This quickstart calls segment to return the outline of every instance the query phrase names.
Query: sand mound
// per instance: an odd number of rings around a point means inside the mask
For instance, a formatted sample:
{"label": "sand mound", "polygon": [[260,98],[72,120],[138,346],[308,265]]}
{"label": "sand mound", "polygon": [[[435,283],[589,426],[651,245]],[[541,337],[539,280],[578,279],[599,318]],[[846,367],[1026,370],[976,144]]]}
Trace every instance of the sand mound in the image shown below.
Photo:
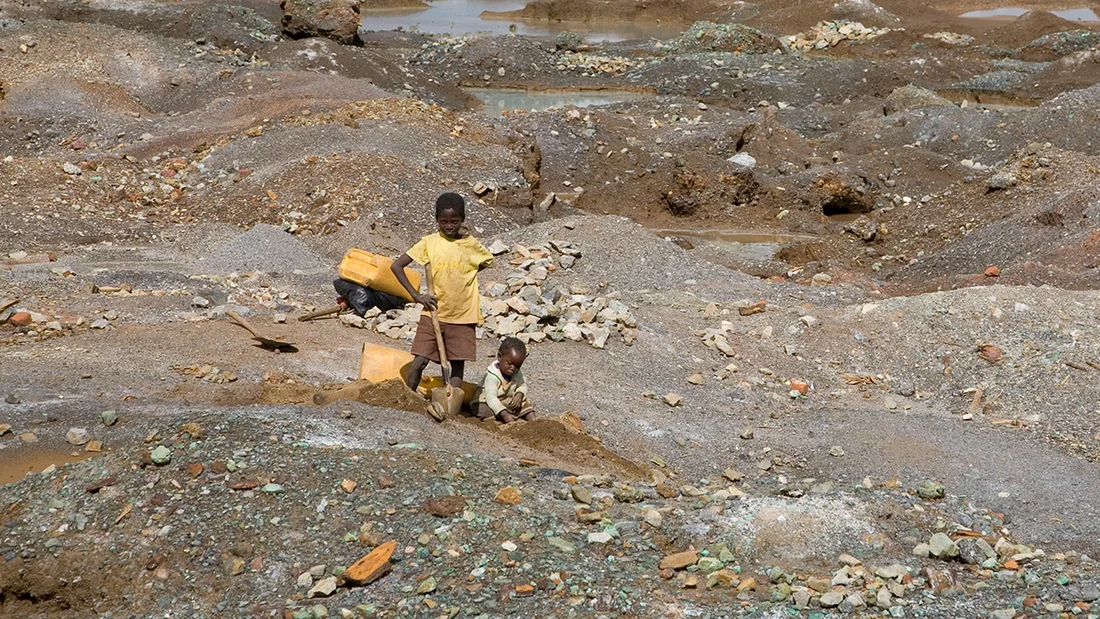
{"label": "sand mound", "polygon": [[199,264],[202,268],[219,272],[229,272],[260,271],[276,273],[287,273],[298,270],[303,271],[312,271],[329,268],[331,266],[321,257],[296,238],[277,227],[265,224],[258,224],[246,232],[230,240],[216,246]]}

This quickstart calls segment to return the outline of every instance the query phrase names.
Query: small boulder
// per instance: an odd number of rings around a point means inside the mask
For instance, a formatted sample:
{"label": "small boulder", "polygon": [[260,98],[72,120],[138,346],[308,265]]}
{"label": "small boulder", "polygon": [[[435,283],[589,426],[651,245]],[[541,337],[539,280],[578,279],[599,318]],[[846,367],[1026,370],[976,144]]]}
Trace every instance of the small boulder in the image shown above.
{"label": "small boulder", "polygon": [[359,10],[359,2],[355,0],[283,0],[280,4],[283,14],[281,24],[282,32],[291,38],[327,37],[343,44],[351,44],[356,41],[358,28],[361,22]]}
{"label": "small boulder", "polygon": [[929,551],[932,556],[942,559],[949,559],[958,557],[960,552],[958,544],[945,534],[941,532],[933,535],[928,542]]}
{"label": "small boulder", "polygon": [[86,428],[79,428],[75,427],[68,430],[66,435],[66,439],[69,444],[76,446],[81,446],[86,444],[91,440],[91,436]]}

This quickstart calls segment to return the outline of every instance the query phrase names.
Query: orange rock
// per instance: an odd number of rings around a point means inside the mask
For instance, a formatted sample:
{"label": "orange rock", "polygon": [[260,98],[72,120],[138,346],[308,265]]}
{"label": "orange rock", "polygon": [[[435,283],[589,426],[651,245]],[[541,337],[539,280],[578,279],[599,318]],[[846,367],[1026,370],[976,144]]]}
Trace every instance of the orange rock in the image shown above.
{"label": "orange rock", "polygon": [[495,501],[508,505],[518,505],[522,500],[522,494],[520,490],[512,486],[506,486],[499,490],[495,497]]}
{"label": "orange rock", "polygon": [[668,499],[674,498],[679,495],[679,491],[674,487],[663,482],[656,485],[656,490],[661,497]]}
{"label": "orange rock", "polygon": [[795,379],[790,379],[789,383],[791,390],[796,391],[803,395],[807,394],[810,388],[807,382]]}
{"label": "orange rock", "polygon": [[989,266],[984,272],[984,276],[991,278],[999,277],[1000,271],[997,266]]}
{"label": "orange rock", "polygon": [[343,491],[350,494],[355,490],[358,484],[353,480],[349,479],[345,479],[341,482],[340,486]]}
{"label": "orange rock", "polygon": [[562,422],[568,427],[579,433],[584,433],[584,429],[582,421],[575,412],[569,411],[562,415]]}
{"label": "orange rock", "polygon": [[17,312],[9,318],[9,322],[14,326],[19,327],[24,327],[29,326],[32,322],[32,316],[27,312]]}
{"label": "orange rock", "polygon": [[343,581],[355,585],[366,585],[386,574],[391,568],[390,560],[397,547],[397,541],[391,541],[383,544],[372,551],[349,567],[342,575]]}
{"label": "orange rock", "polygon": [[685,568],[695,564],[698,560],[698,554],[694,549],[680,552],[667,555],[661,560],[658,566],[660,570],[671,569],[676,570]]}
{"label": "orange rock", "polygon": [[258,481],[251,479],[245,479],[233,483],[229,485],[229,489],[238,491],[243,490],[250,490],[255,488],[259,485]]}
{"label": "orange rock", "polygon": [[535,589],[532,585],[528,584],[516,585],[514,589],[517,597],[530,597],[534,595]]}
{"label": "orange rock", "polygon": [[739,315],[744,316],[750,316],[755,314],[765,312],[767,303],[765,300],[760,300],[755,305],[742,307],[738,308]]}
{"label": "orange rock", "polygon": [[1009,559],[1003,564],[1003,568],[1007,570],[1012,570],[1014,571],[1019,569],[1019,564],[1015,560]]}
{"label": "orange rock", "polygon": [[204,472],[205,468],[203,464],[197,462],[189,464],[186,468],[188,473],[192,478],[196,478]]}

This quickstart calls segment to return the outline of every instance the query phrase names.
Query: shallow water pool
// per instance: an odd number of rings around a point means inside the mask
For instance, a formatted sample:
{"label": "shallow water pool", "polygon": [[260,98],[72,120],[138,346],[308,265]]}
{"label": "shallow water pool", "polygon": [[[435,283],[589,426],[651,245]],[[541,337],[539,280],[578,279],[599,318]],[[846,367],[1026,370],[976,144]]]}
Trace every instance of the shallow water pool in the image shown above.
{"label": "shallow water pool", "polygon": [[[1001,8],[973,11],[962,14],[961,17],[965,18],[984,19],[1015,18],[1030,12],[1030,9],[1015,7],[1005,7]],[[1077,9],[1053,10],[1048,12],[1070,21],[1093,22],[1100,21],[1100,17],[1092,8],[1081,8]]]}
{"label": "shallow water pool", "polygon": [[678,35],[681,29],[659,24],[531,21],[521,22],[481,16],[485,11],[496,12],[519,10],[525,6],[527,0],[435,0],[426,7],[408,9],[362,10],[362,29],[373,31],[386,31],[398,29],[417,30],[424,33],[462,35],[480,33],[503,34],[513,32],[517,34],[555,36],[562,31],[569,30],[582,35],[589,41],[616,41],[640,38],[670,38]]}

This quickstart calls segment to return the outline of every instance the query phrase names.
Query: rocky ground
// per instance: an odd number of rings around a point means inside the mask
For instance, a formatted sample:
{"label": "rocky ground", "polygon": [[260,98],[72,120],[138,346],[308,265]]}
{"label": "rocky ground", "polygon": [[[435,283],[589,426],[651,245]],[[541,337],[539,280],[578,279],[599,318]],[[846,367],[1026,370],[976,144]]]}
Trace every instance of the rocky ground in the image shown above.
{"label": "rocky ground", "polygon": [[[1100,372],[1097,204],[1100,23],[1063,20],[1047,2],[1016,19],[972,20],[957,15],[995,3],[723,2],[540,0],[499,18],[542,24],[618,21],[679,23],[680,37],[600,43],[568,31],[554,37],[370,31],[370,12],[410,4],[328,1],[93,2],[0,0],[0,484],[0,615],[26,617],[376,617],[416,616],[753,617],[1100,617],[1097,563],[1100,433],[1094,372]],[[433,227],[431,201],[449,189],[468,196],[471,229],[497,257],[481,278],[486,313],[475,371],[490,363],[498,338],[515,334],[532,347],[525,370],[540,420],[503,427],[465,417],[432,423],[420,398],[395,383],[355,384],[363,342],[407,349],[418,310],[297,322],[298,315],[333,304],[335,265],[350,246],[396,256]],[[624,103],[486,115],[471,87],[632,94]],[[225,315],[233,310],[297,347],[282,355],[255,346]],[[373,551],[383,569],[365,583],[352,565]],[[720,241],[735,232],[767,240],[751,252]]]}

